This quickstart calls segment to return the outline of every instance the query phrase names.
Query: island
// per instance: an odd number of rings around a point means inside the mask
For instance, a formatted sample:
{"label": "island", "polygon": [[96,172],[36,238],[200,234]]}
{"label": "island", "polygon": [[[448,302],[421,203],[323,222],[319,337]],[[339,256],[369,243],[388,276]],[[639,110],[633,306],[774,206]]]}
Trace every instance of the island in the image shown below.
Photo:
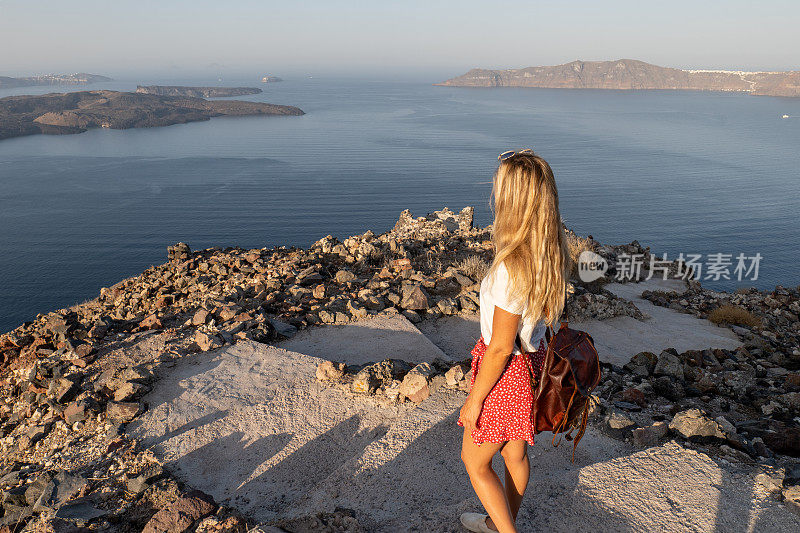
{"label": "island", "polygon": [[637,90],[652,89],[675,90],[726,91],[773,96],[800,97],[800,71],[758,72],[718,70],[684,70],[659,66],[633,59],[621,59],[614,61],[575,61],[560,65],[501,70],[473,69],[465,74],[434,85],[462,87],[519,87]]}
{"label": "island", "polygon": [[303,111],[296,107],[265,103],[230,100],[210,101],[200,98],[169,96],[102,90],[34,95],[23,95],[0,98],[0,140],[18,136],[38,134],[73,134],[99,127],[119,129],[165,126],[205,120],[220,116],[267,115],[304,115]]}
{"label": "island", "polygon": [[275,76],[268,75],[263,77],[262,76],[261,82],[266,83],[272,83],[284,81],[280,78]]}
{"label": "island", "polygon": [[260,88],[248,87],[205,87],[183,86],[166,86],[152,85],[150,86],[137,86],[136,93],[143,94],[150,94],[164,96],[179,96],[205,98],[232,97],[254,94],[258,94],[263,92]]}
{"label": "island", "polygon": [[52,74],[28,77],[10,77],[0,76],[0,89],[33,86],[81,85],[103,82],[113,81],[112,78],[99,75],[84,73],[76,73],[74,74]]}

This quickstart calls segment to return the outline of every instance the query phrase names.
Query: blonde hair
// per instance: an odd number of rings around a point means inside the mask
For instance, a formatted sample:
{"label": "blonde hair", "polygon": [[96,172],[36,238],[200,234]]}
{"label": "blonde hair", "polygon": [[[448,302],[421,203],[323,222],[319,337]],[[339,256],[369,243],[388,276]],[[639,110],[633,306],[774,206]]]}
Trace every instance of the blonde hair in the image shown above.
{"label": "blonde hair", "polygon": [[494,216],[492,239],[495,249],[495,256],[487,275],[493,275],[499,265],[504,263],[509,274],[511,294],[528,303],[522,319],[531,324],[541,319],[553,327],[559,319],[565,305],[567,280],[571,267],[567,241],[559,209],[558,193],[553,173],[548,163],[538,155],[531,153],[518,153],[501,162],[494,176],[490,200]]}

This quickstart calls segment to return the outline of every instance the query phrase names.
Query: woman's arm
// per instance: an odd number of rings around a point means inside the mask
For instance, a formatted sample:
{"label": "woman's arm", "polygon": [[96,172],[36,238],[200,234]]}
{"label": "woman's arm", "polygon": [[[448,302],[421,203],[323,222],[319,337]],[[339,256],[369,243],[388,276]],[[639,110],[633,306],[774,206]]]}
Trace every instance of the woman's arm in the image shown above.
{"label": "woman's arm", "polygon": [[490,342],[483,357],[478,374],[475,378],[474,384],[460,413],[461,421],[471,433],[474,428],[481,411],[484,400],[499,379],[514,348],[514,343],[521,315],[511,313],[499,307],[495,306],[493,315],[492,334]]}

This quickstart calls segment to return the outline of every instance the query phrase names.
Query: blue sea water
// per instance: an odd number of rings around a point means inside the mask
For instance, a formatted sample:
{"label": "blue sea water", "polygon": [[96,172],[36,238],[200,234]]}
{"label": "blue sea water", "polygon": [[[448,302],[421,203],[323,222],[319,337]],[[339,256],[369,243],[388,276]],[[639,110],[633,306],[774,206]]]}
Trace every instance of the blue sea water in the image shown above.
{"label": "blue sea water", "polygon": [[[476,206],[476,225],[490,224],[488,197],[497,154],[507,149],[531,147],[551,163],[559,186],[563,216],[571,229],[605,243],[639,242],[672,259],[679,253],[762,255],[758,280],[704,280],[703,285],[728,291],[740,286],[800,285],[797,263],[800,244],[800,100],[727,93],[524,89],[474,89],[437,87],[424,83],[313,78],[263,85],[264,93],[242,98],[298,106],[308,114],[301,117],[239,117],[161,128],[117,131],[100,129],[78,135],[26,137],[0,141],[0,331],[7,331],[38,314],[95,297],[100,289],[166,260],[166,246],[182,240],[194,248],[237,246],[307,245],[328,234],[341,238],[368,230],[387,231],[405,207],[420,215],[447,206],[456,211],[467,205]],[[52,87],[0,91],[0,96],[48,92]],[[135,89],[135,83],[116,82],[90,88]],[[226,80],[225,85],[253,85],[252,81]]]}

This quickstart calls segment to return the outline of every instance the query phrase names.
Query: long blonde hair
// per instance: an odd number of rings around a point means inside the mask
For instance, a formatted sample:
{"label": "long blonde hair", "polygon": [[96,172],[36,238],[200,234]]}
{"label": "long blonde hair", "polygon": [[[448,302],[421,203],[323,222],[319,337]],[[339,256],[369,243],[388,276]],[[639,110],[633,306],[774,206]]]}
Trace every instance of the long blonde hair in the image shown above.
{"label": "long blonde hair", "polygon": [[572,267],[566,237],[559,209],[558,193],[553,173],[548,163],[538,155],[531,153],[519,153],[502,161],[494,175],[490,200],[494,215],[492,238],[495,249],[495,257],[487,275],[493,275],[500,263],[504,263],[509,274],[511,293],[528,304],[522,319],[531,324],[543,319],[549,325],[555,325],[561,314],[565,304],[567,279]]}

